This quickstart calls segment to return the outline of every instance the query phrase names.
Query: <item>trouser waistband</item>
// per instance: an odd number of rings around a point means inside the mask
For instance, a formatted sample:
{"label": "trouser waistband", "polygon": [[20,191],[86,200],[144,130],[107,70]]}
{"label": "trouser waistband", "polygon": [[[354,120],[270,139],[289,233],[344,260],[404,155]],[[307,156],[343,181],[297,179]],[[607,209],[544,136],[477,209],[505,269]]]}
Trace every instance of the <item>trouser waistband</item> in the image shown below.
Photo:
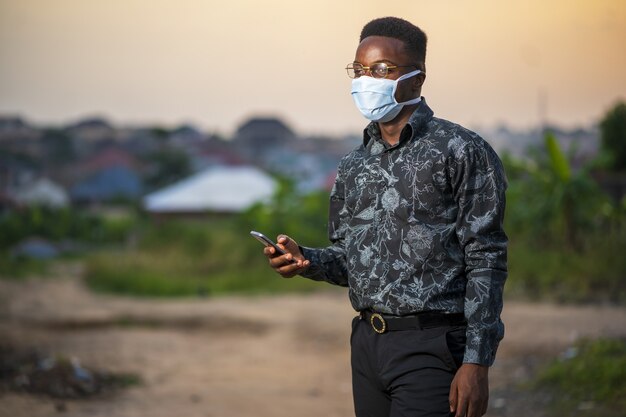
{"label": "trouser waistband", "polygon": [[371,325],[375,332],[382,334],[388,331],[394,331],[431,328],[445,326],[454,326],[465,325],[466,321],[463,313],[424,312],[409,316],[403,316],[405,317],[384,315],[367,310],[360,311],[361,318],[367,320]]}

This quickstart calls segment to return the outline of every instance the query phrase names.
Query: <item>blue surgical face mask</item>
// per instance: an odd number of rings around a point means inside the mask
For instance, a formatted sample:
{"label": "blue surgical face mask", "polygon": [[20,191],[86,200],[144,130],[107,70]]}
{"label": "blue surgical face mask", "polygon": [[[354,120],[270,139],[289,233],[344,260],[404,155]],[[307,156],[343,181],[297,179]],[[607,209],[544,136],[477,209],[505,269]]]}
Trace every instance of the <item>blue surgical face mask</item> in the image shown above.
{"label": "blue surgical face mask", "polygon": [[416,70],[400,77],[396,80],[392,80],[383,78],[375,78],[368,76],[363,76],[353,79],[351,94],[357,107],[366,119],[376,122],[386,122],[395,118],[400,112],[404,106],[418,103],[422,99],[420,97],[400,103],[396,101],[395,95],[399,81],[415,76],[423,71]]}

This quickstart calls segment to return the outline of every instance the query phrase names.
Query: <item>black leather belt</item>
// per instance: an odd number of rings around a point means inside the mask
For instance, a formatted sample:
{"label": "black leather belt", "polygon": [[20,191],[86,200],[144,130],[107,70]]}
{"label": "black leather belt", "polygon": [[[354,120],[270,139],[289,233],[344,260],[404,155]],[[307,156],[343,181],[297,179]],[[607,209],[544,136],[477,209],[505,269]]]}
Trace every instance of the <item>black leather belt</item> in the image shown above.
{"label": "black leather belt", "polygon": [[424,312],[409,316],[396,316],[384,315],[367,310],[360,312],[360,317],[370,323],[375,332],[382,334],[388,331],[393,331],[431,328],[445,326],[454,326],[465,325],[466,321],[463,313]]}

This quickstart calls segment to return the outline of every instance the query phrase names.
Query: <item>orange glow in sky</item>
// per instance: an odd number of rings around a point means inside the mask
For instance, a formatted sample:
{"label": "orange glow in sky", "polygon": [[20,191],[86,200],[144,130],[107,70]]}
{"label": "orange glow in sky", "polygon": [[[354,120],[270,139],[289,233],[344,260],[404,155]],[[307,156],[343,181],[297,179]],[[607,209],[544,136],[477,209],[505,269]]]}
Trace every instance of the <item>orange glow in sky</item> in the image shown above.
{"label": "orange glow in sky", "polygon": [[194,123],[203,128],[228,134],[250,115],[279,115],[301,133],[357,133],[366,123],[352,103],[345,65],[353,59],[361,27],[370,19],[391,14],[419,25],[428,35],[427,78],[423,93],[436,115],[472,127],[505,122],[516,127],[530,127],[540,122],[540,100],[548,121],[569,127],[589,124],[597,120],[617,99],[626,99],[626,2],[622,0],[484,0],[342,1],[320,0],[314,2],[240,0],[220,1],[198,0],[54,0],[0,0],[0,114],[18,114],[34,122],[61,123],[89,115],[102,115],[117,123]]}

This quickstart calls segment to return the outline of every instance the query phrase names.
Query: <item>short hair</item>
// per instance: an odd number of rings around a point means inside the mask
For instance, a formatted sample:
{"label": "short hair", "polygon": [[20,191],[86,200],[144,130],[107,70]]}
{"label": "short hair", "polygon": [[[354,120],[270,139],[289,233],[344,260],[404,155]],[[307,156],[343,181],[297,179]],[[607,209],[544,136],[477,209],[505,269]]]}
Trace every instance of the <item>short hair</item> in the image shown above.
{"label": "short hair", "polygon": [[419,68],[425,71],[425,63],[427,40],[426,34],[418,27],[403,19],[395,17],[383,17],[372,20],[363,27],[360,37],[360,43],[364,39],[370,36],[383,36],[397,39],[404,42],[406,51],[415,62]]}

